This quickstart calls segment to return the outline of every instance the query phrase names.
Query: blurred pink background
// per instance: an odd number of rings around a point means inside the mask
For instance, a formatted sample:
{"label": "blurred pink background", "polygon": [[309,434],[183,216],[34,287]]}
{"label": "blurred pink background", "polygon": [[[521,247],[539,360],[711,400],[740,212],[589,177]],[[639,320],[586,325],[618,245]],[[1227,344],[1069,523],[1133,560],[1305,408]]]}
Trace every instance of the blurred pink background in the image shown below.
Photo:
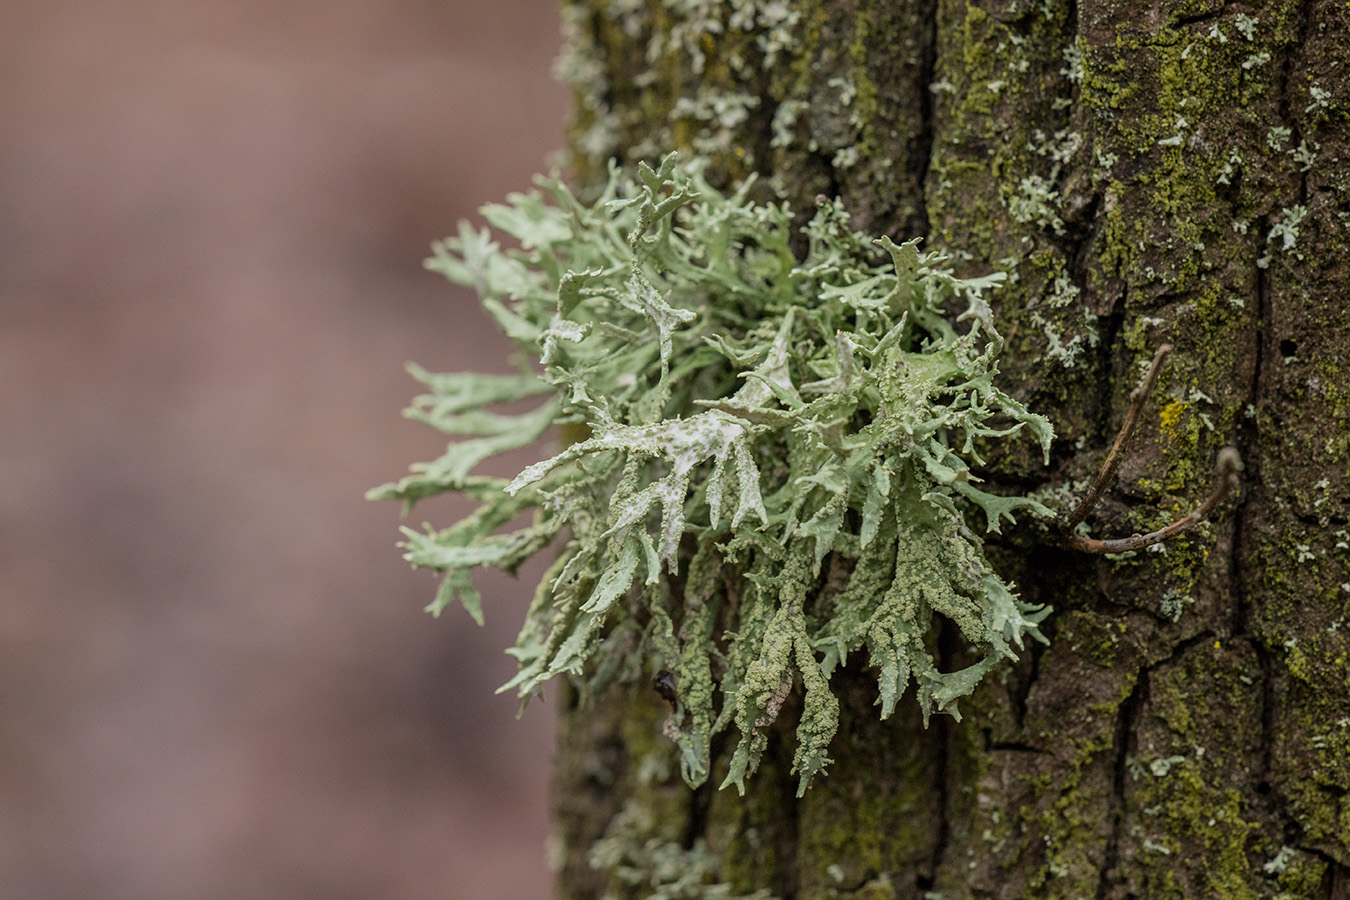
{"label": "blurred pink background", "polygon": [[[417,388],[401,367],[505,369],[507,350],[466,294],[420,268],[428,245],[483,203],[525,186],[561,143],[567,96],[548,74],[559,47],[554,0],[339,0],[330,3],[179,0],[13,0],[0,13],[0,895],[4,900],[250,900],[254,898],[545,898],[546,786],[553,750],[551,709],[536,703],[517,721],[515,699],[492,693],[514,670],[505,654],[530,595],[529,577],[484,579],[486,629],[455,609],[437,621],[420,611],[436,589],[433,575],[409,570],[396,549],[398,506],[364,502],[362,492],[439,453],[444,441],[398,413]],[[458,508],[440,500],[411,516],[449,525]]]}

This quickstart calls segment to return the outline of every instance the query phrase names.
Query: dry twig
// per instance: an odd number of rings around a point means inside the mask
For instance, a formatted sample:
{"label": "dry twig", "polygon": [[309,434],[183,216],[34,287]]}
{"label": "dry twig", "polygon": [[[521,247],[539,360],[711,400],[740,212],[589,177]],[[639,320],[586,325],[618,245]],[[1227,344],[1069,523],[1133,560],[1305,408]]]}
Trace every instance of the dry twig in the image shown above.
{"label": "dry twig", "polygon": [[1067,534],[1066,543],[1071,549],[1100,554],[1140,550],[1193,528],[1206,519],[1228,493],[1238,488],[1243,465],[1238,451],[1232,447],[1225,447],[1216,455],[1216,480],[1210,495],[1194,510],[1166,526],[1147,534],[1134,534],[1127,538],[1098,540],[1074,532],[1095,507],[1119,465],[1123,448],[1135,429],[1142,408],[1157,379],[1163,363],[1173,349],[1171,344],[1163,344],[1156,352],[1145,378],[1131,394],[1131,403],[1121,428],[1100,470],[1088,490],[1063,521],[1062,526]]}
{"label": "dry twig", "polygon": [[1240,482],[1239,474],[1243,467],[1239,453],[1235,448],[1225,446],[1216,456],[1216,480],[1210,495],[1193,511],[1162,528],[1147,534],[1135,534],[1127,538],[1099,540],[1072,533],[1067,540],[1071,548],[1086,552],[1102,554],[1140,550],[1191,529],[1203,522],[1229,492],[1237,489]]}

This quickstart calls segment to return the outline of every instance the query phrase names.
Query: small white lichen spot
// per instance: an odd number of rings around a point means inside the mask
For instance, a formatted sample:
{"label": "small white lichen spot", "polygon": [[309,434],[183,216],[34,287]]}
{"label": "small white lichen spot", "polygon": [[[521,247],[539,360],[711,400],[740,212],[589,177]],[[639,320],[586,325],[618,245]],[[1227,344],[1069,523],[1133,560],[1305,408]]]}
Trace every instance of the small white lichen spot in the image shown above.
{"label": "small white lichen spot", "polygon": [[1301,205],[1284,208],[1281,212],[1281,217],[1271,228],[1267,236],[1268,241],[1280,241],[1280,249],[1286,252],[1292,250],[1296,243],[1299,235],[1298,227],[1307,214],[1307,208]]}
{"label": "small white lichen spot", "polygon": [[1239,13],[1234,18],[1234,26],[1247,42],[1251,42],[1255,40],[1256,28],[1259,23],[1259,19],[1255,17],[1249,16],[1244,13]]}

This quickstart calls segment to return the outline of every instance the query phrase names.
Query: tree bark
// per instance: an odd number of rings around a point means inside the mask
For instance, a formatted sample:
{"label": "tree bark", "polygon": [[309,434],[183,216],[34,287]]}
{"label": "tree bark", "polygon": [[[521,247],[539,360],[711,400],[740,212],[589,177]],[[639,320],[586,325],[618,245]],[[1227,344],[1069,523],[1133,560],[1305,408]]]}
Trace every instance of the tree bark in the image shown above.
{"label": "tree bark", "polygon": [[[987,477],[1013,491],[1049,485],[1080,495],[1110,446],[1144,368],[1162,343],[1175,345],[1104,501],[1086,523],[1097,538],[1152,531],[1192,509],[1210,492],[1217,450],[1235,445],[1246,463],[1240,492],[1199,529],[1137,554],[1103,559],[1020,538],[990,549],[1029,601],[1053,604],[1048,647],[1034,647],[962,704],[963,721],[937,716],[926,730],[911,702],[886,723],[877,719],[874,679],[851,667],[832,678],[843,709],[831,766],[798,801],[790,769],[792,709],[745,794],[682,786],[659,732],[665,704],[648,683],[564,710],[556,787],[561,897],[652,896],[640,870],[667,844],[705,887],[660,896],[701,897],[710,883],[787,898],[1350,897],[1350,155],[1350,5],[1324,0],[1267,4],[930,0],[584,2],[565,7],[571,47],[561,68],[577,89],[572,168],[583,184],[613,155],[627,162],[675,147],[708,156],[719,179],[770,174],[797,211],[819,192],[844,197],[858,229],[901,239],[920,234],[971,273],[1002,269],[1013,276],[996,297],[1005,351],[1002,385],[1055,423],[1058,436],[1050,468],[1028,455],[994,459]],[[952,634],[942,638],[949,661],[963,653]]]}

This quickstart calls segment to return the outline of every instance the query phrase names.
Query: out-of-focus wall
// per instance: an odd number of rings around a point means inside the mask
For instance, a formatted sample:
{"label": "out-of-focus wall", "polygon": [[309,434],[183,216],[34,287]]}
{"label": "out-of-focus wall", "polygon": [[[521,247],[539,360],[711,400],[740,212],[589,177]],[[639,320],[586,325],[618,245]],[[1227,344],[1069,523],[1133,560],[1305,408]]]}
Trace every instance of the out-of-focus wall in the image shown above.
{"label": "out-of-focus wall", "polygon": [[[363,502],[363,491],[440,452],[436,435],[397,414],[416,388],[400,368],[410,358],[432,369],[505,368],[507,347],[477,313],[475,299],[420,269],[427,245],[482,203],[524,186],[561,142],[566,93],[548,77],[558,42],[554,0],[299,0],[290,3],[190,0],[10,0],[0,12],[0,896],[8,900],[250,900],[254,898],[541,898],[549,893],[544,851],[552,714],[537,703],[517,722],[513,698],[492,693],[513,671],[505,655],[529,596],[529,577],[485,579],[486,629],[456,611],[436,621],[421,612],[436,583],[398,558],[396,505]],[[433,501],[411,518],[448,524],[457,508]]]}

